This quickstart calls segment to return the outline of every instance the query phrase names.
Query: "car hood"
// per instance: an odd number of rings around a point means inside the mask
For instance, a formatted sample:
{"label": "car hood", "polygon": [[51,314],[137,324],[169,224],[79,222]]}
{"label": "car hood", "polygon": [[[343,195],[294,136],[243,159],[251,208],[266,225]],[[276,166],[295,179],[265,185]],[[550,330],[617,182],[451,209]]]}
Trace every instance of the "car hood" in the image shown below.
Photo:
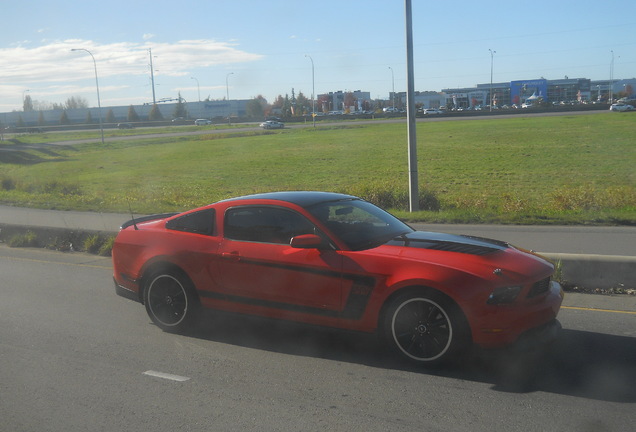
{"label": "car hood", "polygon": [[395,246],[444,251],[461,253],[473,255],[485,255],[491,253],[508,249],[510,245],[504,242],[495,240],[477,237],[433,232],[414,231],[397,237],[392,239],[385,244],[388,246]]}

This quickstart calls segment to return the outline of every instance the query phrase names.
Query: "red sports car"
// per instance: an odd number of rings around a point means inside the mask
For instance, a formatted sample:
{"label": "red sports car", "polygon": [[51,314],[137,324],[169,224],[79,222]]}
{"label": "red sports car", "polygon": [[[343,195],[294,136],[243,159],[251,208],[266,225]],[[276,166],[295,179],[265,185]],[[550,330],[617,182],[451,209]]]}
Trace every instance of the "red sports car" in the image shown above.
{"label": "red sports car", "polygon": [[560,284],[550,280],[555,266],[539,256],[496,240],[429,232],[419,232],[369,202],[353,196],[326,192],[274,192],[229,199],[183,213],[154,215],[128,221],[121,228],[113,248],[114,280],[118,294],[143,303],[152,321],[164,331],[183,332],[195,325],[201,308],[207,308],[295,321],[364,332],[378,332],[395,352],[422,364],[440,363],[474,344],[484,347],[498,347],[514,343],[521,339],[542,340],[555,335],[560,325],[556,319],[562,300]]}

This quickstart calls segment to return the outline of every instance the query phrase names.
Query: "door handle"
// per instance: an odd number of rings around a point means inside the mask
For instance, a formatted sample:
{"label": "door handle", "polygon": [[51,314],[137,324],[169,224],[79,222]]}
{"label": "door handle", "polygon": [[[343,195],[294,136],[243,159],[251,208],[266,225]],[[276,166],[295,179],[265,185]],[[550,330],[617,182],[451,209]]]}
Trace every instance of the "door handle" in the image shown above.
{"label": "door handle", "polygon": [[237,251],[233,251],[231,252],[224,252],[221,254],[221,258],[234,261],[240,261],[241,258],[239,252]]}

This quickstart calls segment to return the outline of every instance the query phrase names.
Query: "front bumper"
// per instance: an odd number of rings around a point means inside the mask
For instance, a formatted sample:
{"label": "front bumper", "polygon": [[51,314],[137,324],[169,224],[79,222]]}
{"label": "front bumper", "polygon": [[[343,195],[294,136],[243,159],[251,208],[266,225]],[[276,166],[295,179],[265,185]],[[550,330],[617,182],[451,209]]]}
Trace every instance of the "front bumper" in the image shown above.
{"label": "front bumper", "polygon": [[[559,283],[552,281],[549,290],[544,296],[518,304],[496,306],[494,310],[485,317],[473,331],[473,339],[476,344],[484,348],[493,348],[516,344],[531,344],[530,340],[534,340],[538,343],[547,342],[556,338],[560,325],[556,319],[564,297],[562,288]],[[528,342],[524,342],[527,338]]]}

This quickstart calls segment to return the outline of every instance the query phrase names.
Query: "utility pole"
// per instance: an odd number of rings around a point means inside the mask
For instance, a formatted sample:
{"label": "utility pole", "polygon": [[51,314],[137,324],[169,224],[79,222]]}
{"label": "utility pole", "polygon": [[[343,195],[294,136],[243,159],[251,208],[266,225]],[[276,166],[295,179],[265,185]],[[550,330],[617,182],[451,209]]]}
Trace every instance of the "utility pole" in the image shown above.
{"label": "utility pole", "polygon": [[416,128],[414,78],[413,53],[412,20],[412,15],[411,0],[405,0],[406,18],[406,37],[407,59],[407,110],[408,132],[408,149],[409,171],[409,200],[410,202],[409,209],[411,213],[419,210],[418,170],[417,161],[417,147]]}

